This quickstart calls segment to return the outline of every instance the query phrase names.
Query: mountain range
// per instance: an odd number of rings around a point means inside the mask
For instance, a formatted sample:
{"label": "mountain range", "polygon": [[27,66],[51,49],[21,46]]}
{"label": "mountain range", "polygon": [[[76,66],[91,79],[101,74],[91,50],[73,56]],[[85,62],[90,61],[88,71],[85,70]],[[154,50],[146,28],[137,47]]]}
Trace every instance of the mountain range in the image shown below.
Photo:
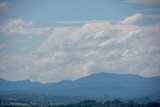
{"label": "mountain range", "polygon": [[28,93],[33,93],[49,95],[58,96],[77,96],[96,97],[107,96],[111,97],[126,98],[140,98],[144,97],[155,98],[160,98],[160,77],[143,77],[138,75],[132,74],[118,74],[106,73],[103,72],[94,74],[75,80],[71,81],[72,80],[65,80],[55,83],[49,83],[43,84],[39,82],[32,82],[29,80],[16,81],[16,82],[9,81],[2,79],[0,79],[0,96],[8,95],[10,94],[23,93],[27,92]]}

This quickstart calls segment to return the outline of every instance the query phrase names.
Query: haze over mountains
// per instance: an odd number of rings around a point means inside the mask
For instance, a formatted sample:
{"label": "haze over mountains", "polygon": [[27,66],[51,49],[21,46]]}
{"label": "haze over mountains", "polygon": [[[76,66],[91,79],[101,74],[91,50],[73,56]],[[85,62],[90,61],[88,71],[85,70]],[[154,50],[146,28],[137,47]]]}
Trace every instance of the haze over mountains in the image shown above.
{"label": "haze over mountains", "polygon": [[15,82],[8,81],[1,79],[0,80],[0,94],[1,96],[5,95],[28,92],[29,93],[33,93],[49,95],[58,96],[67,96],[71,97],[76,96],[97,97],[109,96],[109,97],[130,98],[140,98],[147,97],[151,98],[156,99],[160,98],[160,93],[159,95],[160,89],[160,77],[152,77],[148,78],[139,76],[140,75],[128,74],[120,74],[102,73],[98,73],[92,75],[75,80],[74,81],[66,80],[55,83],[50,83],[42,84],[38,82],[32,82],[28,80],[19,81]]}

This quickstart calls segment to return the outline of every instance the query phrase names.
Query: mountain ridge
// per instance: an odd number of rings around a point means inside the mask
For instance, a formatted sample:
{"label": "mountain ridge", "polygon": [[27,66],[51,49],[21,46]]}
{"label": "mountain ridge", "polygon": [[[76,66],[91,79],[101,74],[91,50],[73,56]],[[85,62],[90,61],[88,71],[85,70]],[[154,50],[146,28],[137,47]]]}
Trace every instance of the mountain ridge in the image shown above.
{"label": "mountain ridge", "polygon": [[59,82],[42,84],[37,82],[31,82],[30,80],[26,80],[14,82],[9,82],[9,84],[6,84],[2,82],[0,82],[1,87],[0,88],[0,94],[4,91],[8,91],[8,93],[12,93],[25,92],[42,94],[60,96],[86,96],[93,97],[106,96],[106,95],[114,97],[127,98],[134,98],[150,96],[160,97],[160,95],[155,94],[160,92],[160,77],[153,77],[149,78],[140,76],[135,74],[119,74],[100,72],[102,73],[98,73],[94,74],[71,81],[72,80],[64,80]]}
{"label": "mountain ridge", "polygon": [[73,81],[81,79],[89,76],[100,75],[104,74],[105,75],[123,75],[134,76],[138,76],[144,78],[160,78],[160,76],[157,76],[147,77],[136,74],[132,74],[126,73],[127,74],[115,73],[110,73],[104,72],[100,72],[98,73],[94,73],[90,75],[85,76],[74,80],[66,80],[68,79],[58,81],[56,82],[51,82],[43,83],[38,81],[32,81],[29,79],[19,80],[13,81],[5,79],[0,77],[0,81],[4,80],[10,82],[19,82],[26,81],[34,83],[35,82],[35,83],[38,82],[36,83],[46,84],[50,84],[62,82],[67,81]]}

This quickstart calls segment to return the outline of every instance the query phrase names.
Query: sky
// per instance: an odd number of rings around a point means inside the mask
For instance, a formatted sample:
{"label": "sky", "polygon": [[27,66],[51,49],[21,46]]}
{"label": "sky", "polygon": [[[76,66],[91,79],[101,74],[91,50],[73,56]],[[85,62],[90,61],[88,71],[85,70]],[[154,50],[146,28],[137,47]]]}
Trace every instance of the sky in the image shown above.
{"label": "sky", "polygon": [[160,76],[160,4],[160,0],[44,0],[0,0],[0,78],[13,81],[29,79],[32,81],[38,81],[42,83],[46,83],[55,82],[63,80],[73,80],[96,73],[100,72],[124,74],[137,74],[145,77]]}

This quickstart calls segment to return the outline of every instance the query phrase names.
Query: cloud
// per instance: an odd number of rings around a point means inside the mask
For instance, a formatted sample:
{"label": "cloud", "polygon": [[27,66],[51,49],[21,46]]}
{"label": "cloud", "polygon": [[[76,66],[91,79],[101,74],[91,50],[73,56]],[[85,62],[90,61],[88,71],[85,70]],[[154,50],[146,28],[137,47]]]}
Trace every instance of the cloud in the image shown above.
{"label": "cloud", "polygon": [[160,12],[160,8],[151,8],[147,9],[139,10],[139,12]]}
{"label": "cloud", "polygon": [[[83,26],[75,28],[55,28],[49,36],[49,37],[42,42],[39,47],[34,50],[29,54],[25,56],[19,56],[5,55],[5,57],[0,57],[0,64],[4,66],[1,68],[1,77],[9,79],[16,80],[19,75],[22,78],[28,78],[32,80],[37,80],[44,83],[49,82],[54,82],[66,79],[70,79],[73,80],[84,76],[103,71],[105,72],[120,73],[131,73],[138,74],[144,76],[155,76],[160,75],[160,72],[158,72],[159,64],[160,45],[159,44],[160,39],[159,34],[159,24],[152,25],[148,26],[140,26],[135,23],[139,18],[135,15],[130,16],[122,21],[116,23],[112,23],[107,21],[86,22]],[[11,74],[13,73],[17,75],[17,77]],[[131,18],[134,16],[135,18]]]}
{"label": "cloud", "polygon": [[65,24],[83,24],[91,20],[84,20],[86,21],[83,20],[81,21],[55,21],[52,23]]}
{"label": "cloud", "polygon": [[141,12],[145,13],[144,17],[146,18],[159,19],[160,19],[160,8],[151,8],[147,9],[139,10],[139,12]]}
{"label": "cloud", "polygon": [[127,0],[124,2],[136,4],[151,5],[160,5],[160,1],[158,0]]}
{"label": "cloud", "polygon": [[5,44],[0,44],[0,49],[5,47]]}
{"label": "cloud", "polygon": [[26,21],[20,18],[16,18],[18,19],[11,19],[7,20],[2,24],[0,26],[0,32],[4,33],[8,35],[18,35],[16,34],[21,35],[42,35],[46,33],[51,31],[53,29],[49,28],[34,28],[32,27],[33,23],[33,21]]}
{"label": "cloud", "polygon": [[4,11],[9,9],[11,6],[8,2],[0,2],[0,11]]}
{"label": "cloud", "polygon": [[147,14],[149,15],[145,15],[145,17],[150,18],[156,19],[160,19],[160,14]]}
{"label": "cloud", "polygon": [[126,18],[122,21],[120,22],[123,24],[133,24],[143,18],[143,15],[140,13],[135,13],[135,14],[131,16]]}
{"label": "cloud", "polygon": [[[106,22],[105,20],[102,20],[100,21],[100,20],[74,20],[74,21],[73,20],[70,20],[70,21],[54,21],[53,23],[56,23],[56,24],[85,24],[85,23],[89,23],[90,22],[90,23],[96,23],[96,22],[99,23],[99,22]],[[107,22],[109,22],[107,21]]]}
{"label": "cloud", "polygon": [[157,23],[157,24],[145,27],[142,27],[145,32],[150,33],[148,32],[153,32],[157,34],[157,35],[160,34],[160,29],[159,31],[160,25],[160,23]]}

